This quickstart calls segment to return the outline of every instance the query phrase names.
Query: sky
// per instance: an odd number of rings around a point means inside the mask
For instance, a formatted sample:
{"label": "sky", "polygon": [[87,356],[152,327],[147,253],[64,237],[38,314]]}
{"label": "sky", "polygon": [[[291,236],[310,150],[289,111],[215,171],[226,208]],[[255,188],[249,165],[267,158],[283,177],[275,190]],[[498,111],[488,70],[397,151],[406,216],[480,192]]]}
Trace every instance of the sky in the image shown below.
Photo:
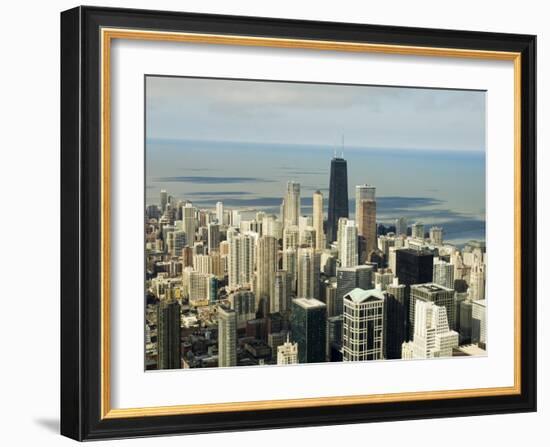
{"label": "sky", "polygon": [[147,116],[147,139],[215,140],[222,141],[341,146],[343,136],[346,146],[432,150],[485,151],[485,92],[473,91],[369,86],[207,79],[193,78],[146,76]]}

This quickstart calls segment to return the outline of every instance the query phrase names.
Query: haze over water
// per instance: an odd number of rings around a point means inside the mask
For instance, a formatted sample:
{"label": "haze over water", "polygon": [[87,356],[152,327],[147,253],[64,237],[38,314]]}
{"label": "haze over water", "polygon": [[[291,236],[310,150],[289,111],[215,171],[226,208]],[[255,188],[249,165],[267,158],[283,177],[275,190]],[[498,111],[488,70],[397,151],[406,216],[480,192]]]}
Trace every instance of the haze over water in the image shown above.
{"label": "haze over water", "polygon": [[[179,199],[192,201],[199,208],[214,208],[217,201],[222,201],[226,208],[247,210],[244,216],[260,211],[277,214],[289,179],[301,183],[301,214],[311,214],[312,194],[318,188],[325,196],[325,219],[327,210],[330,161],[336,148],[339,156],[342,148],[318,145],[288,144],[149,138],[146,142],[146,204],[158,203],[161,188]],[[407,217],[409,225],[417,221],[423,222],[427,231],[431,225],[443,226],[445,240],[460,245],[472,239],[485,240],[485,153],[473,151],[395,149],[344,146],[344,156],[348,165],[348,191],[351,218],[355,209],[355,185],[368,183],[377,187],[377,223],[392,226],[396,217]]]}

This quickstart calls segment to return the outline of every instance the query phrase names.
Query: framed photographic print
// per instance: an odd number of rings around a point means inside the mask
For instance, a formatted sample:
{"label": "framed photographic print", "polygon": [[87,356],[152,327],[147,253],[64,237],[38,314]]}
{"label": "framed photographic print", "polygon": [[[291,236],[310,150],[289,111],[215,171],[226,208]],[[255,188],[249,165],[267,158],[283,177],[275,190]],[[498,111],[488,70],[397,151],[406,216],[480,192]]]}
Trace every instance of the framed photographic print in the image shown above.
{"label": "framed photographic print", "polygon": [[61,121],[62,223],[61,434],[80,440],[536,411],[536,349],[535,36],[88,7],[80,7],[61,13]]}

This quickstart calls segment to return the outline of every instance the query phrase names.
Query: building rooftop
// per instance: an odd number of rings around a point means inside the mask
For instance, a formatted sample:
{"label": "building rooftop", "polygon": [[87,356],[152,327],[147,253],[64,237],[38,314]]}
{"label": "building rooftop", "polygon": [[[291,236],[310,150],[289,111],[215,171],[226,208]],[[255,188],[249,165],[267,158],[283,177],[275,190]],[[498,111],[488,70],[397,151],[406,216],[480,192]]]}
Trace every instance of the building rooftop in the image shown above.
{"label": "building rooftop", "polygon": [[356,288],[344,296],[344,299],[348,299],[356,303],[361,303],[376,300],[384,300],[385,298],[384,294],[380,290],[376,289],[365,290],[360,288]]}
{"label": "building rooftop", "polygon": [[452,291],[454,290],[434,283],[425,283],[423,284],[417,284],[411,285],[411,288],[417,289],[425,292],[432,293],[440,292],[444,291],[449,292],[447,291]]}
{"label": "building rooftop", "polygon": [[[417,249],[411,248],[401,247],[397,249],[396,248],[396,252],[401,252],[409,254],[416,256],[424,256],[433,255],[432,251],[431,251],[424,247]],[[410,240],[410,242],[415,242],[411,240]]]}
{"label": "building rooftop", "polygon": [[459,352],[453,355],[461,355],[472,356],[483,356],[487,355],[487,351],[481,348],[475,344],[472,344],[468,345],[463,345],[453,349]]}
{"label": "building rooftop", "polygon": [[321,302],[321,301],[314,298],[297,298],[293,300],[294,303],[305,309],[309,308],[313,308],[326,307],[325,303]]}
{"label": "building rooftop", "polygon": [[337,272],[343,271],[348,272],[357,272],[357,270],[363,270],[367,269],[371,270],[374,269],[374,264],[360,264],[360,265],[349,267],[337,267]]}

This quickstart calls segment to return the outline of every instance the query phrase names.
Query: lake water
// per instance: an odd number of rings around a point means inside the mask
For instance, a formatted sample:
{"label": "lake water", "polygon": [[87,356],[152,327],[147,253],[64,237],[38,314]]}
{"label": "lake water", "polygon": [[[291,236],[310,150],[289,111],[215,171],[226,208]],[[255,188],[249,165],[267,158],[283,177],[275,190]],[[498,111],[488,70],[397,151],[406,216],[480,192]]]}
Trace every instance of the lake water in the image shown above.
{"label": "lake water", "polygon": [[[302,214],[311,214],[312,194],[318,188],[324,195],[327,204],[330,164],[334,151],[332,147],[188,140],[150,140],[146,141],[146,202],[158,204],[161,189],[178,198],[192,201],[197,207],[214,208],[217,201],[222,201],[226,209],[236,208],[252,211],[261,210],[278,214],[287,181],[292,180],[301,183]],[[463,152],[346,147],[343,154],[348,166],[348,191],[350,199],[350,212],[353,218],[355,185],[368,183],[377,187],[377,222],[388,225],[397,217],[406,217],[410,224],[422,220],[427,231],[431,225],[443,226],[445,240],[460,245],[471,239],[485,240],[485,152]],[[339,156],[342,148],[336,148]]]}

